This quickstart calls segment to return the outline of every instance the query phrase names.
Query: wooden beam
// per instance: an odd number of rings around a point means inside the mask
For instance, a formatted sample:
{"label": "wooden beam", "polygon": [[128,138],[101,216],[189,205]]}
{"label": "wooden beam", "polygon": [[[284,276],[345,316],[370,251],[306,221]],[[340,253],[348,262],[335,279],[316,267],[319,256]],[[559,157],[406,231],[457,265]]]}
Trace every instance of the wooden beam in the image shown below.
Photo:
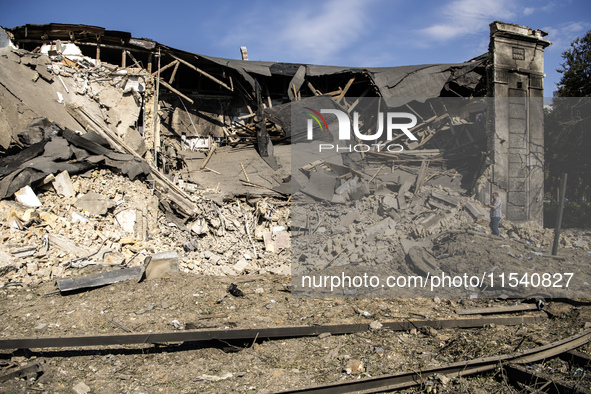
{"label": "wooden beam", "polygon": [[311,82],[307,81],[307,84],[309,88],[315,96],[318,96],[323,94],[317,89],[313,86]]}
{"label": "wooden beam", "polygon": [[152,72],[152,77],[156,76],[160,70],[160,72],[161,72],[169,68],[178,64],[178,60],[175,60],[170,63],[162,67],[161,67],[159,71],[158,70],[153,73]]}
{"label": "wooden beam", "polygon": [[190,98],[171,86],[166,82],[161,79],[160,78],[160,83],[169,90],[173,92],[192,104],[194,104],[194,101]]}
{"label": "wooden beam", "polygon": [[130,51],[126,50],[126,54],[131,58],[134,63],[138,68],[142,68],[142,67],[139,62],[138,62],[134,56]]}
{"label": "wooden beam", "polygon": [[169,84],[172,84],[174,81],[180,63],[178,62],[177,62],[174,67],[172,74],[169,80]]}
{"label": "wooden beam", "polygon": [[356,77],[354,75],[354,77],[350,79],[347,83],[345,87],[341,92],[336,98],[336,102],[339,103],[345,95],[350,87],[354,81]]}
{"label": "wooden beam", "polygon": [[216,144],[214,141],[211,145],[210,150],[207,155],[200,167],[201,170],[204,169],[211,158],[216,149]]}
{"label": "wooden beam", "polygon": [[171,54],[171,56],[190,68],[206,77],[222,86],[223,87],[231,91],[234,91],[227,84],[206,72],[202,70],[190,63],[186,61]]}

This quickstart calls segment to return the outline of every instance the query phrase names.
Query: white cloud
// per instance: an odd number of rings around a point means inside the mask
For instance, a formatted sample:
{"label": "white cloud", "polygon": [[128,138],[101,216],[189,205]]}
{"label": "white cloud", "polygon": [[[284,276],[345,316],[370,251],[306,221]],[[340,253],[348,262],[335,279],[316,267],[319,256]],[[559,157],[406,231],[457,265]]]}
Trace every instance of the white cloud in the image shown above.
{"label": "white cloud", "polygon": [[577,37],[583,37],[590,25],[589,23],[583,22],[569,22],[554,26],[548,26],[540,29],[547,32],[548,36],[544,37],[553,43],[553,45],[547,49],[550,51],[558,51],[561,53],[566,50]]}
{"label": "white cloud", "polygon": [[363,36],[369,34],[367,26],[368,14],[372,5],[369,1],[343,0],[329,0],[322,2],[309,3],[311,2],[272,3],[260,2],[251,7],[248,14],[242,13],[223,41],[224,45],[232,46],[248,45],[250,60],[291,61],[322,64],[327,61],[332,61],[343,50],[352,48]]}
{"label": "white cloud", "polygon": [[527,7],[523,9],[523,15],[528,16],[534,13],[535,12],[535,8],[531,7]]}
{"label": "white cloud", "polygon": [[285,21],[285,25],[278,37],[279,41],[284,45],[288,45],[295,52],[301,55],[305,55],[315,62],[323,62],[324,59],[328,59],[355,41],[363,34],[367,10],[369,10],[368,3],[354,0],[332,0],[323,4],[320,9],[307,7],[292,15]]}
{"label": "white cloud", "polygon": [[487,30],[489,23],[495,20],[505,20],[512,19],[515,15],[515,11],[516,7],[513,0],[455,0],[443,6],[441,14],[443,20],[419,31],[422,34],[435,41],[447,41],[456,37],[464,35],[470,35]]}

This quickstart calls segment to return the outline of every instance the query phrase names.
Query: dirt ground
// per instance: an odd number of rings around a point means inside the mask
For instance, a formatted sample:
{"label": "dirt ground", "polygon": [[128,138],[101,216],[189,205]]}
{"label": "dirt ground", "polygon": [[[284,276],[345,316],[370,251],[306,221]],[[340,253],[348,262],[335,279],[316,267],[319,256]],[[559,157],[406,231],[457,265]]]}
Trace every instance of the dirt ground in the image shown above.
{"label": "dirt ground", "polygon": [[[591,319],[591,304],[586,300],[548,300],[545,312],[517,313],[531,315],[548,315],[549,319],[537,324],[518,326],[490,326],[474,329],[414,330],[405,333],[381,329],[346,335],[326,335],[294,339],[268,340],[260,337],[253,343],[173,343],[68,349],[62,348],[3,351],[0,361],[3,374],[38,362],[45,372],[37,379],[14,379],[0,383],[0,392],[49,392],[94,392],[150,393],[169,392],[270,392],[417,370],[485,356],[509,353],[546,344],[580,332]],[[454,310],[458,308],[509,305],[517,300],[472,299],[296,299],[289,294],[290,277],[260,275],[235,278],[196,275],[181,272],[168,277],[140,282],[129,281],[70,295],[59,295],[52,283],[20,287],[5,287],[0,290],[0,312],[2,316],[2,338],[88,335],[132,332],[157,332],[174,331],[173,321],[178,321],[177,328],[209,329],[258,328],[284,326],[397,321],[411,319],[444,319],[457,317]],[[516,388],[505,382],[498,370],[487,374],[447,381],[431,379],[407,392],[517,392]],[[532,367],[571,381],[578,379],[589,389],[591,381],[574,366],[559,360],[551,360]],[[347,374],[344,367],[355,360],[365,363],[361,374]],[[223,296],[232,280],[244,293],[243,297]],[[98,267],[87,267],[81,273],[93,273]],[[358,311],[369,311],[370,317],[363,317]],[[591,351],[591,345],[578,350]]]}

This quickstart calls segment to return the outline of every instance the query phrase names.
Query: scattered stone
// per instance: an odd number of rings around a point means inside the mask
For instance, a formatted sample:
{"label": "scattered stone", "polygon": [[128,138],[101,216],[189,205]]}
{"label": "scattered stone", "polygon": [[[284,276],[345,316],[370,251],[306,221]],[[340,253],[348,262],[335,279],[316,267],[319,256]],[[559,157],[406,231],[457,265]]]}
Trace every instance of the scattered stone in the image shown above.
{"label": "scattered stone", "polygon": [[232,268],[236,273],[240,274],[244,271],[249,267],[249,263],[244,259],[240,259],[237,263],[232,266]]}
{"label": "scattered stone", "polygon": [[72,390],[74,394],[86,394],[90,392],[91,391],[90,387],[83,382],[82,381],[73,386]]}
{"label": "scattered stone", "polygon": [[372,321],[370,324],[370,328],[376,330],[378,330],[382,328],[384,326],[378,321]]}

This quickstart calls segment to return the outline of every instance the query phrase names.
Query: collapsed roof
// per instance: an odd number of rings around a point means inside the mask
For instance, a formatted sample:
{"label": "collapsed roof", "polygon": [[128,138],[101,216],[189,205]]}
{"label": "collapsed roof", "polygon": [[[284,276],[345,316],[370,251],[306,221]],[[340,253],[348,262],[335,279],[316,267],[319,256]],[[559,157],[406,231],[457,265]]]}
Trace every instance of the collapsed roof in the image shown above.
{"label": "collapsed roof", "polygon": [[[65,97],[66,106],[55,104],[55,93],[32,86],[27,92],[10,95],[19,88],[11,82],[8,68],[1,84],[8,92],[0,100],[15,108],[12,96],[20,97],[20,105],[31,103],[35,117],[46,117],[67,128],[87,128],[88,121],[98,133],[103,129],[113,130],[129,148],[117,150],[142,156],[165,174],[198,184],[220,185],[215,189],[232,194],[241,194],[245,186],[239,177],[248,173],[243,169],[222,177],[215,162],[234,163],[261,176],[256,179],[261,193],[286,189],[285,183],[290,181],[291,162],[289,149],[274,149],[273,145],[298,141],[291,129],[291,105],[304,106],[308,100],[321,96],[332,100],[335,107],[351,112],[363,97],[382,98],[388,107],[406,106],[422,120],[416,129],[422,139],[419,148],[454,149],[472,141],[484,150],[483,129],[478,125],[477,134],[466,131],[446,142],[447,137],[431,138],[443,129],[454,134],[451,117],[433,105],[423,105],[424,99],[442,97],[483,97],[487,94],[486,67],[490,58],[487,53],[464,63],[387,67],[346,67],[225,59],[191,53],[163,45],[152,40],[135,38],[129,33],[94,26],[50,23],[43,25],[27,25],[6,29],[9,38],[19,49],[5,55],[18,63],[25,64],[50,84],[61,85],[67,90],[68,80],[62,76],[73,77],[76,94]],[[226,151],[223,159],[212,156],[216,147],[229,148],[244,143],[256,143],[257,151]],[[8,148],[7,140],[19,144],[19,134],[29,122],[10,122],[6,122],[12,124],[12,137],[0,139],[4,149]],[[401,159],[406,162],[430,160],[443,152],[431,152]],[[97,102],[80,101],[84,95]],[[23,74],[19,79],[23,81],[31,77]]]}
{"label": "collapsed roof", "polygon": [[50,23],[43,25],[26,25],[7,29],[13,40],[19,47],[31,50],[40,45],[59,40],[72,42],[81,47],[84,54],[96,56],[102,60],[115,64],[126,62],[120,51],[127,51],[132,60],[152,71],[155,53],[161,53],[161,77],[168,68],[170,74],[176,69],[180,73],[188,73],[189,70],[179,70],[176,64],[180,62],[206,78],[182,78],[177,74],[177,87],[181,93],[198,87],[198,93],[215,92],[235,93],[243,88],[254,99],[255,79],[264,87],[273,98],[281,98],[327,93],[341,82],[355,78],[341,94],[356,97],[366,94],[388,97],[397,97],[484,96],[486,88],[484,81],[487,54],[464,63],[420,65],[413,66],[360,68],[227,59],[195,54],[168,47],[151,40],[133,38],[130,33],[110,30],[94,26]]}

